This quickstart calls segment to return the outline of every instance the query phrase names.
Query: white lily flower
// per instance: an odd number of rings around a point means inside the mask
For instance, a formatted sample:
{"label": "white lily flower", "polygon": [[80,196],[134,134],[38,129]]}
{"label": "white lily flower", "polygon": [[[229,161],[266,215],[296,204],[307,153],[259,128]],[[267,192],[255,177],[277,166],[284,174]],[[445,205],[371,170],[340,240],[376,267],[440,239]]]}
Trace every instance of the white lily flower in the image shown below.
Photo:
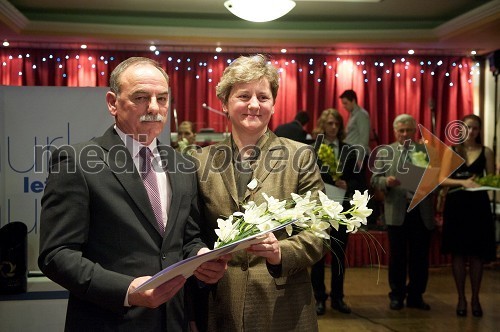
{"label": "white lily flower", "polygon": [[324,231],[330,227],[330,223],[322,220],[321,218],[317,218],[314,214],[309,214],[309,218],[308,218],[310,221],[309,225],[311,228],[311,229]]}
{"label": "white lily flower", "polygon": [[292,199],[298,204],[299,202],[304,200],[309,201],[311,195],[311,191],[307,191],[304,197],[295,193],[291,193]]}
{"label": "white lily flower", "polygon": [[263,195],[267,202],[269,211],[274,214],[280,214],[282,213],[287,209],[285,208],[286,204],[286,200],[281,201],[277,199],[276,200],[273,196],[269,196],[263,192],[262,196]]}
{"label": "white lily flower", "polygon": [[317,222],[312,224],[310,229],[309,230],[316,236],[325,239],[329,239],[330,237],[330,235],[326,231],[330,226],[331,225],[327,222],[321,221]]}
{"label": "white lily flower", "polygon": [[243,217],[245,222],[251,224],[260,224],[266,222],[272,218],[272,215],[268,214],[266,214],[267,208],[267,203],[265,202],[258,206],[254,204],[250,208],[245,210],[244,215]]}
{"label": "white lily flower", "polygon": [[254,206],[257,204],[253,201],[250,201],[245,204],[243,204],[243,208],[246,210],[254,208]]}
{"label": "white lily flower", "polygon": [[324,211],[332,219],[338,219],[341,217],[341,213],[343,209],[342,205],[334,200],[330,200],[327,196],[327,195],[320,191],[319,192],[319,196],[322,207]]}
{"label": "white lily flower", "polygon": [[353,211],[351,212],[351,216],[359,218],[361,223],[365,225],[367,224],[367,217],[371,215],[372,211],[372,209],[367,208],[367,204],[369,200],[369,196],[367,190],[362,194],[358,191],[356,190],[352,200],[350,202],[354,207]]}
{"label": "white lily flower", "polygon": [[352,216],[360,219],[362,224],[367,225],[367,217],[371,215],[372,211],[373,210],[365,207],[360,207],[351,212]]}
{"label": "white lily flower", "polygon": [[268,231],[279,226],[280,224],[279,222],[272,220],[268,220],[268,221],[258,224],[257,223],[257,228],[261,231]]}
{"label": "white lily flower", "polygon": [[237,224],[233,224],[233,217],[232,215],[227,219],[223,219],[219,218],[218,217],[217,222],[219,229],[215,229],[215,232],[219,238],[223,241],[227,241],[232,240],[238,235]]}
{"label": "white lily flower", "polygon": [[304,211],[299,210],[301,209],[293,208],[288,208],[290,209],[286,209],[283,213],[278,216],[275,217],[277,217],[276,219],[280,220],[282,222],[284,222],[290,220],[297,220],[304,217]]}
{"label": "white lily flower", "polygon": [[356,233],[358,229],[361,225],[362,223],[362,219],[358,217],[354,216],[355,217],[350,218],[347,224],[346,223],[347,229],[346,231],[349,233],[349,232]]}
{"label": "white lily flower", "polygon": [[367,204],[369,200],[368,190],[365,190],[363,194],[361,194],[361,192],[357,190],[355,190],[355,192],[351,201],[350,200],[350,204],[355,206],[356,207],[366,207]]}
{"label": "white lily flower", "polygon": [[316,200],[310,200],[311,194],[309,190],[304,197],[294,193],[291,193],[292,198],[295,202],[296,204],[294,208],[293,208],[297,213],[304,214],[308,212],[313,210],[316,206]]}

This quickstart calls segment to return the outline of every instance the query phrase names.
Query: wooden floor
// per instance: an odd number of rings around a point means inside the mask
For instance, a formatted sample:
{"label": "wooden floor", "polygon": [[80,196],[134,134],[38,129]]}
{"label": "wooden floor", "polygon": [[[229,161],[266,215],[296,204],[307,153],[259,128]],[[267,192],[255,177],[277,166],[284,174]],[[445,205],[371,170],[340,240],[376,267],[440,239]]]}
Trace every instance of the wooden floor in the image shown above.
{"label": "wooden floor", "polygon": [[[471,315],[470,302],[470,289],[469,278],[467,285],[466,292],[469,304],[467,317],[457,317],[455,312],[457,301],[456,290],[450,266],[445,267],[431,268],[427,290],[423,298],[431,307],[431,311],[405,308],[399,311],[389,310],[387,271],[386,267],[347,268],[346,272],[345,285],[345,301],[352,309],[352,314],[343,314],[330,308],[328,301],[326,314],[318,317],[320,332],[363,331],[444,331],[448,332],[457,331],[500,331],[500,263],[485,266],[480,298],[481,303],[484,314],[482,318],[476,318]],[[330,275],[328,271],[325,277],[328,287]]]}

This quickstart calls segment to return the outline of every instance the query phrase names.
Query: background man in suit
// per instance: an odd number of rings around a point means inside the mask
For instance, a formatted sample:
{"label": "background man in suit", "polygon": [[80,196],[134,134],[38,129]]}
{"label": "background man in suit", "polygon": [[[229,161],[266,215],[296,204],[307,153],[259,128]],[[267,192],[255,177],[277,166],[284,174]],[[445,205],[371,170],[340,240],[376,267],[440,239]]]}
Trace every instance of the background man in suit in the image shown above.
{"label": "background man in suit", "polygon": [[[163,129],[168,109],[168,76],[156,61],[145,58],[129,58],[116,67],[110,76],[110,91],[105,95],[109,112],[115,119],[115,125],[107,130],[104,135],[85,143],[60,148],[53,155],[50,173],[42,202],[39,267],[51,279],[70,291],[65,329],[69,331],[181,331],[186,329],[182,290],[185,279],[179,276],[152,290],[131,293],[140,285],[162,269],[185,258],[208,250],[199,237],[199,213],[197,203],[197,183],[192,162],[168,146],[160,145],[156,138]],[[138,171],[140,163],[147,162],[140,152],[145,146],[153,156],[154,172],[149,172],[156,180],[157,204],[151,199],[146,185]],[[214,283],[223,276],[226,261],[220,260],[205,263],[197,269],[194,276],[206,283]]]}
{"label": "background man in suit", "polygon": [[353,90],[345,90],[340,96],[341,102],[345,110],[349,112],[349,118],[346,127],[346,136],[344,140],[347,144],[351,145],[353,149],[356,149],[363,158],[359,158],[360,161],[358,167],[362,167],[360,172],[366,179],[367,175],[366,171],[367,169],[368,157],[370,150],[369,144],[370,132],[370,119],[369,114],[365,109],[358,105],[357,93]]}
{"label": "background man in suit", "polygon": [[345,110],[350,113],[346,128],[346,134],[345,143],[352,145],[359,145],[363,147],[368,154],[369,150],[370,122],[369,113],[363,108],[358,105],[357,94],[352,90],[345,90],[340,96],[341,102]]}
{"label": "background man in suit", "polygon": [[[408,114],[401,114],[395,118],[393,126],[396,142],[381,148],[376,156],[384,154],[384,158],[376,160],[374,174],[371,181],[372,185],[381,190],[385,193],[384,209],[390,248],[390,255],[388,276],[391,289],[390,295],[390,308],[394,310],[401,310],[406,297],[406,306],[430,311],[430,306],[424,302],[422,296],[426,289],[428,279],[429,253],[431,230],[435,227],[432,199],[430,194],[413,209],[407,212],[412,196],[411,192],[401,187],[397,176],[405,170],[404,163],[409,154],[420,151],[426,152],[425,146],[413,141],[416,131],[416,120]],[[410,280],[407,284],[407,273]]]}
{"label": "background man in suit", "polygon": [[305,111],[299,111],[292,122],[287,123],[280,125],[276,128],[275,133],[278,137],[283,137],[291,139],[300,142],[305,142],[308,137],[308,133],[304,130],[304,126],[309,122],[309,114]]}

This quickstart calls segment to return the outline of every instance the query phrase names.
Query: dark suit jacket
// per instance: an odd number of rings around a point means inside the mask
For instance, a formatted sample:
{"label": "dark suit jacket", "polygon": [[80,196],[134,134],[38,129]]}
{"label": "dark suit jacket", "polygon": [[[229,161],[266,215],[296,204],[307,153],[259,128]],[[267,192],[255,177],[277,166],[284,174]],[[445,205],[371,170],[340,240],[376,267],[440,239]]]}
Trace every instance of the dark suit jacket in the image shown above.
{"label": "dark suit jacket", "polygon": [[301,142],[305,142],[306,141],[307,133],[303,128],[303,127],[298,121],[294,120],[294,121],[280,125],[277,127],[274,133],[279,137],[283,137],[291,139],[295,141]]}
{"label": "dark suit jacket", "polygon": [[199,249],[205,246],[199,238],[199,215],[197,201],[197,183],[192,162],[168,146],[157,146],[165,162],[173,194],[165,234],[163,239],[155,228],[155,218],[142,180],[134,165],[132,157],[115,130],[111,127],[104,135],[86,143],[62,147],[53,153],[51,168],[42,202],[39,267],[51,279],[70,291],[66,320],[66,331],[183,331],[186,326],[182,291],[164,305],[156,309],[123,306],[128,287],[133,279],[140,276],[154,275],[162,269],[187,257],[196,254]]}

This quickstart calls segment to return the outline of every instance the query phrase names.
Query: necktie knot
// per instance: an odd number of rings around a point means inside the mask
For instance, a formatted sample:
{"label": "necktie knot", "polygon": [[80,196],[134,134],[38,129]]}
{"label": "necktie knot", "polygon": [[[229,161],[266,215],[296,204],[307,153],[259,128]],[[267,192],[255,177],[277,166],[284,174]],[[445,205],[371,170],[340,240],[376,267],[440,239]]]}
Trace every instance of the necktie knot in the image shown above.
{"label": "necktie knot", "polygon": [[148,172],[149,173],[151,170],[151,152],[149,148],[147,147],[142,147],[139,152],[140,160],[140,168],[141,176],[144,178]]}

